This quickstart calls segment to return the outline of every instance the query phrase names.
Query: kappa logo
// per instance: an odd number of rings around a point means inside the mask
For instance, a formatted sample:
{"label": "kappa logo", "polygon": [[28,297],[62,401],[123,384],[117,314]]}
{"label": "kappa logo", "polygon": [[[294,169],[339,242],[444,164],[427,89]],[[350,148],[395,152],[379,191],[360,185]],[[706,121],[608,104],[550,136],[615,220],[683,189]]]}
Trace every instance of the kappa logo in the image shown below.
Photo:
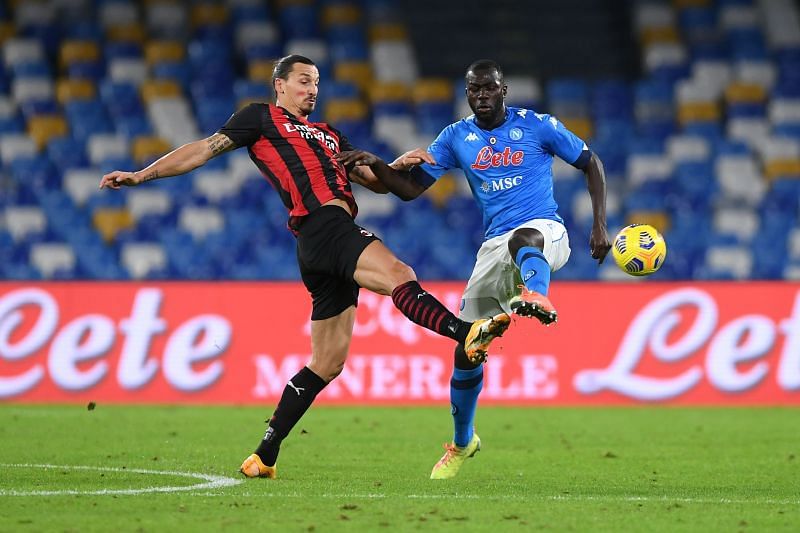
{"label": "kappa logo", "polygon": [[477,135],[473,132],[470,132],[465,138],[464,140],[467,141],[476,141],[479,139]]}
{"label": "kappa logo", "polygon": [[[556,118],[551,116],[548,118],[548,122],[555,128],[559,127],[558,126],[558,122]],[[548,116],[543,114],[538,113],[534,113],[534,114],[540,121],[544,121],[544,119]]]}
{"label": "kappa logo", "polygon": [[532,269],[526,272],[522,280],[526,282],[534,276],[536,275],[536,271]]}
{"label": "kappa logo", "polygon": [[519,109],[517,112],[518,115],[523,118],[526,118],[526,115],[528,110],[526,109]]}

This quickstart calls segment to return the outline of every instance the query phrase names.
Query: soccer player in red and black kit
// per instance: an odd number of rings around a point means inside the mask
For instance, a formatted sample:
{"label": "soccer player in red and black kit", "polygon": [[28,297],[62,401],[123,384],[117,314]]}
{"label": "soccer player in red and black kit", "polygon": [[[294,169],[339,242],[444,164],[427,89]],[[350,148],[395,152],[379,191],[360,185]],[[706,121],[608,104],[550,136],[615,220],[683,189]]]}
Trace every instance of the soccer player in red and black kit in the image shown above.
{"label": "soccer player in red and black kit", "polygon": [[[382,295],[390,295],[398,309],[413,322],[463,344],[468,355],[482,357],[492,340],[504,332],[510,321],[509,315],[502,314],[472,322],[462,322],[417,283],[414,271],[400,260],[374,235],[354,222],[357,210],[349,182],[354,182],[380,193],[388,192],[367,166],[344,166],[334,159],[338,153],[354,149],[345,136],[329,124],[308,122],[307,118],[315,108],[319,79],[318,69],[309,58],[291,54],[277,62],[272,78],[277,104],[252,104],[236,112],[218,132],[205,139],[184,144],[138,172],[114,171],[102,177],[100,186],[118,190],[121,186],[135,186],[151,180],[183,174],[201,166],[217,155],[245,145],[252,160],[278,193],[289,212],[288,226],[297,238],[297,258],[302,279],[312,298],[311,332],[312,354],[310,363],[288,381],[260,445],[241,465],[241,472],[248,477],[276,477],[276,463],[281,443],[310,406],[319,392],[343,370],[352,335],[359,288],[365,288]],[[383,164],[381,172],[406,172]]]}

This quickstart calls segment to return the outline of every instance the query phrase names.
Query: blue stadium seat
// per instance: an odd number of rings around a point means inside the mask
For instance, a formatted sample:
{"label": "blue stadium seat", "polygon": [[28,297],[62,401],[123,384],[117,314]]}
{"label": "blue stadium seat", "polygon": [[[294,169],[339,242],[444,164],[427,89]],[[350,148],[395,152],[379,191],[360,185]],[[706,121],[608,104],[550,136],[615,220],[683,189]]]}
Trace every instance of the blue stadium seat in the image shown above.
{"label": "blue stadium seat", "polygon": [[187,62],[159,62],[152,65],[152,77],[155,79],[168,79],[173,80],[179,83],[185,93],[188,89],[192,79],[192,70],[191,65]]}
{"label": "blue stadium seat", "polygon": [[67,77],[75,79],[88,79],[97,83],[105,76],[106,72],[105,64],[101,61],[85,62],[87,61],[77,61],[69,64],[66,68]]}
{"label": "blue stadium seat", "polygon": [[26,100],[20,103],[19,108],[26,121],[32,117],[38,115],[45,115],[58,114],[60,111],[59,105],[55,100],[51,99],[37,100]]}
{"label": "blue stadium seat", "polygon": [[728,31],[728,40],[731,52],[731,60],[735,61],[752,60],[762,60],[769,57],[763,35],[760,29],[756,28],[736,28]]}
{"label": "blue stadium seat", "polygon": [[51,77],[51,70],[48,64],[43,61],[27,61],[14,64],[11,68],[11,73],[14,78],[23,78],[27,77],[34,78],[47,78]]}
{"label": "blue stadium seat", "polygon": [[244,52],[245,59],[247,63],[258,60],[273,60],[282,57],[283,53],[283,49],[281,43],[259,43],[246,46]]}
{"label": "blue stadium seat", "polygon": [[16,133],[20,133],[25,131],[25,122],[19,114],[8,117],[0,117],[0,135]]}
{"label": "blue stadium seat", "polygon": [[633,116],[633,98],[631,89],[628,83],[620,80],[607,80],[596,83],[593,87],[591,93],[591,111],[595,119],[631,120]]}
{"label": "blue stadium seat", "polygon": [[244,3],[240,4],[236,4],[231,7],[231,18],[234,24],[256,21],[265,21],[271,19],[270,14],[265,3]]}
{"label": "blue stadium seat", "polygon": [[110,42],[107,42],[103,48],[103,56],[108,63],[116,59],[142,58],[142,49],[139,44],[127,41],[114,41]]}
{"label": "blue stadium seat", "polygon": [[297,5],[286,5],[278,14],[278,18],[286,40],[309,38],[316,38],[320,37],[319,24],[319,17],[316,8],[311,5],[295,4]]}
{"label": "blue stadium seat", "polygon": [[58,168],[52,164],[48,159],[39,157],[27,158],[21,157],[14,160],[11,164],[11,177],[18,183],[24,183],[37,189],[48,190],[52,188],[60,188],[61,184],[61,174]]}

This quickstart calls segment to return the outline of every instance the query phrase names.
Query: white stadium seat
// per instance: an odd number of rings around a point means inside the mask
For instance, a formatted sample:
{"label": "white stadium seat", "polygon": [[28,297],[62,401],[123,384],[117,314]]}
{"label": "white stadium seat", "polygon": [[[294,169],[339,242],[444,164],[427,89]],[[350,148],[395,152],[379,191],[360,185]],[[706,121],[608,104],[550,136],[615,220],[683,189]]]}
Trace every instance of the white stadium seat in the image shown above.
{"label": "white stadium seat", "polygon": [[47,227],[47,221],[44,213],[41,208],[33,206],[10,206],[5,209],[4,217],[5,227],[15,241],[19,241],[24,240],[27,235],[44,232]]}
{"label": "white stadium seat", "polygon": [[707,250],[706,257],[706,265],[717,272],[725,272],[730,274],[736,279],[745,279],[749,277],[752,269],[753,261],[752,253],[748,247],[740,246],[713,246]]}
{"label": "white stadium seat", "polygon": [[200,136],[191,106],[185,98],[181,97],[154,99],[147,104],[147,110],[148,116],[158,136],[170,142],[174,147],[197,140]]}
{"label": "white stadium seat", "polygon": [[53,98],[55,93],[53,82],[50,78],[44,77],[19,77],[12,80],[11,91],[13,98],[16,102],[26,102],[38,100],[48,100]]}
{"label": "white stadium seat", "polygon": [[155,189],[150,189],[134,188],[126,192],[126,201],[128,210],[134,218],[138,220],[141,216],[149,214],[167,214],[172,207],[172,201],[171,197],[166,191]]}
{"label": "white stadium seat", "polygon": [[104,2],[99,7],[99,16],[102,26],[106,28],[116,26],[128,26],[137,23],[139,19],[137,9],[135,3],[119,2]]}
{"label": "white stadium seat", "polygon": [[109,76],[113,82],[130,83],[139,86],[148,78],[148,67],[144,60],[139,58],[115,58],[109,62],[108,68]]}
{"label": "white stadium seat", "polygon": [[3,44],[3,60],[5,65],[9,67],[21,63],[42,61],[46,60],[43,46],[41,42],[35,39],[17,38],[12,38],[7,40]]}
{"label": "white stadium seat", "polygon": [[224,216],[220,210],[214,207],[200,207],[186,206],[180,211],[178,224],[179,228],[193,235],[194,238],[199,240],[205,237],[207,234],[220,231],[224,228],[225,222]]}
{"label": "white stadium seat", "polygon": [[5,164],[9,164],[19,157],[26,157],[35,155],[38,151],[35,143],[29,136],[22,134],[8,134],[0,136],[0,161]]}
{"label": "white stadium seat", "polygon": [[398,81],[406,83],[411,83],[417,79],[418,75],[414,53],[409,42],[393,40],[389,41],[380,41],[373,43],[370,49],[370,61],[377,81]]}
{"label": "white stadium seat", "polygon": [[157,243],[139,242],[137,243],[126,243],[122,246],[121,255],[121,261],[123,265],[128,271],[132,278],[139,279],[146,277],[151,270],[158,269],[164,269],[167,265],[167,256],[162,246]]}
{"label": "white stadium seat", "polygon": [[715,163],[715,174],[724,197],[730,200],[741,201],[750,206],[755,206],[760,202],[766,192],[766,184],[762,177],[754,160],[749,156],[733,155],[719,157]]}
{"label": "white stadium seat", "polygon": [[92,134],[87,141],[87,152],[89,159],[92,164],[97,165],[108,157],[127,157],[131,154],[128,140],[124,137],[113,134]]}
{"label": "white stadium seat", "polygon": [[101,193],[99,185],[102,174],[99,169],[89,168],[76,168],[66,171],[63,180],[65,190],[76,206],[83,206],[91,196]]}
{"label": "white stadium seat", "polygon": [[666,148],[670,159],[674,162],[691,162],[695,161],[700,162],[707,161],[711,154],[710,146],[707,140],[702,137],[686,135],[671,136],[667,141]]}
{"label": "white stadium seat", "polygon": [[736,235],[741,241],[746,242],[750,241],[755,235],[759,227],[759,219],[758,214],[754,209],[745,207],[721,207],[715,210],[713,220],[713,227],[717,233],[729,235]]}
{"label": "white stadium seat", "polygon": [[193,189],[204,196],[212,203],[217,203],[222,199],[236,195],[241,188],[243,182],[238,180],[227,172],[223,171],[207,170],[199,170],[195,172],[193,184]]}
{"label": "white stadium seat", "polygon": [[75,253],[70,245],[62,243],[36,243],[31,246],[29,254],[29,260],[39,271],[43,277],[48,278],[52,277],[55,271],[59,269],[74,269],[76,262]]}

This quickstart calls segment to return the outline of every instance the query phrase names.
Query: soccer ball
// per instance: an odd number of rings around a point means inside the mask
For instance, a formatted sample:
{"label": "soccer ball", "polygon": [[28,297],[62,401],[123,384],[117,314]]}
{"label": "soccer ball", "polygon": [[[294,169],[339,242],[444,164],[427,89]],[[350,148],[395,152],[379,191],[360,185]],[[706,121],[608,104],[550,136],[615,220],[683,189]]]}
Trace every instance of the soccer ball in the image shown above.
{"label": "soccer ball", "polygon": [[646,276],[655,272],[662,266],[667,253],[666,244],[661,234],[652,226],[644,224],[632,224],[622,229],[616,236],[613,243],[612,251],[614,259],[620,269],[633,276]]}

